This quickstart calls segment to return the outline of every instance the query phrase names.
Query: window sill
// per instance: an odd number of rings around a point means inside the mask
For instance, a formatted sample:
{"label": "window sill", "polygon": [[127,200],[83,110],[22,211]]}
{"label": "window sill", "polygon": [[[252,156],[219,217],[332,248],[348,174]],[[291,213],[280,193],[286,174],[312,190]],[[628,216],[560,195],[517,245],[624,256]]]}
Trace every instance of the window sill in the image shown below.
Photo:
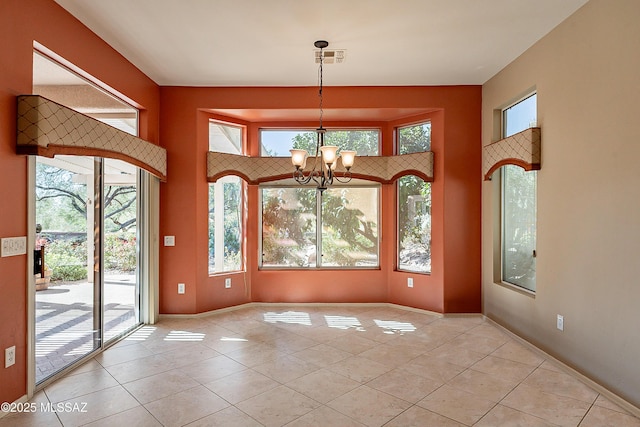
{"label": "window sill", "polygon": [[381,270],[380,266],[370,267],[299,267],[277,266],[262,266],[257,268],[260,271],[297,271],[295,272],[304,271],[346,271],[377,270]]}
{"label": "window sill", "polygon": [[243,274],[247,272],[244,270],[232,270],[234,271],[214,272],[209,271],[208,274],[209,277],[215,277],[227,275],[230,275]]}
{"label": "window sill", "polygon": [[414,274],[427,276],[431,276],[432,272],[431,271],[427,272],[419,271],[406,270],[400,269],[395,269],[395,272],[409,274]]}
{"label": "window sill", "polygon": [[494,282],[496,285],[504,287],[535,299],[536,295],[535,291],[532,291],[527,289],[507,282],[501,281],[499,282]]}

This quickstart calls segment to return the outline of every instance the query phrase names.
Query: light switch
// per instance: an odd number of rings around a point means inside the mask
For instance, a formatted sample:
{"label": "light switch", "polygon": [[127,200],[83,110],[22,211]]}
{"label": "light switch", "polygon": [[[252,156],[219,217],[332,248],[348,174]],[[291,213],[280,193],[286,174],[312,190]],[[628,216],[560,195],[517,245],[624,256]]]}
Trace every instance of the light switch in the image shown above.
{"label": "light switch", "polygon": [[175,246],[175,236],[164,236],[164,245],[165,247],[170,246]]}
{"label": "light switch", "polygon": [[26,237],[9,237],[1,239],[1,252],[0,256],[5,257],[11,256],[22,255],[26,254]]}

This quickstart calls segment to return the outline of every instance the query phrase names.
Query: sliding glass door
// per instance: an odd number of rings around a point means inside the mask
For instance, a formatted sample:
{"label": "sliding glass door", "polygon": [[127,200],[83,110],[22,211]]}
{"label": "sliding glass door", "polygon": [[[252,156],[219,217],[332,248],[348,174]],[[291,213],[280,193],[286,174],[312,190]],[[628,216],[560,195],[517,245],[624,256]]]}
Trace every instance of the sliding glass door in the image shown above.
{"label": "sliding glass door", "polygon": [[138,231],[139,215],[138,202],[139,196],[138,173],[137,168],[125,162],[111,159],[103,159],[104,171],[103,196],[104,203],[103,218],[104,240],[104,284],[103,288],[104,338],[108,341],[125,333],[140,322],[139,258],[138,253],[140,239]]}

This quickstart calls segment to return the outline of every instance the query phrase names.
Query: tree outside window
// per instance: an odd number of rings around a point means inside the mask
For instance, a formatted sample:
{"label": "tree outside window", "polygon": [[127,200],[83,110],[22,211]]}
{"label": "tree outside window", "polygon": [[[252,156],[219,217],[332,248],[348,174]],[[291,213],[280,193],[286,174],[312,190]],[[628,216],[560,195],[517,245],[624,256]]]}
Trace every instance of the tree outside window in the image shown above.
{"label": "tree outside window", "polygon": [[[321,193],[312,186],[262,186],[262,267],[280,267],[293,268],[326,267],[348,268],[375,267],[379,265],[378,232],[379,186],[360,185],[337,185]],[[310,156],[314,156],[316,147],[316,132],[304,130],[261,130],[261,150],[263,156],[289,156],[289,148],[306,149]],[[379,155],[379,130],[328,130],[325,136],[325,145],[336,145],[342,149],[355,150],[360,156]]]}
{"label": "tree outside window", "polygon": [[[526,171],[520,167],[512,165],[508,165],[501,168],[502,202],[501,222],[502,281],[515,285],[534,292],[536,285],[536,262],[535,258],[536,238],[537,171]],[[534,94],[503,110],[503,137],[508,137],[535,125],[537,118],[537,98]]]}
{"label": "tree outside window", "polygon": [[[209,274],[242,270],[243,266],[242,261],[243,187],[242,180],[235,176],[226,176],[209,185]],[[234,154],[242,154],[242,136],[243,128],[212,121],[209,124],[209,150]]]}
{"label": "tree outside window", "polygon": [[[398,198],[398,270],[431,273],[431,184],[416,176],[410,175],[399,179],[397,184]],[[429,122],[399,128],[397,133],[398,137],[398,154],[405,154],[430,151],[431,126]]]}

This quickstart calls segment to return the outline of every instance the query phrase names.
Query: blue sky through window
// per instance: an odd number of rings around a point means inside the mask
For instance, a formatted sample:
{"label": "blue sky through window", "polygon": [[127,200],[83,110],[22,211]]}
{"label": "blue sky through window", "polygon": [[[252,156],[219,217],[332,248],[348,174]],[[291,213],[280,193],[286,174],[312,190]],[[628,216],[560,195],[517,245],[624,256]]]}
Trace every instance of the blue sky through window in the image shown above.
{"label": "blue sky through window", "polygon": [[535,93],[527,98],[512,106],[504,110],[503,114],[504,122],[504,133],[503,137],[507,137],[536,125],[537,117],[537,97]]}
{"label": "blue sky through window", "polygon": [[293,146],[293,138],[297,135],[303,133],[308,133],[314,131],[302,130],[261,130],[261,155],[264,156],[287,157],[291,155],[289,151]]}

